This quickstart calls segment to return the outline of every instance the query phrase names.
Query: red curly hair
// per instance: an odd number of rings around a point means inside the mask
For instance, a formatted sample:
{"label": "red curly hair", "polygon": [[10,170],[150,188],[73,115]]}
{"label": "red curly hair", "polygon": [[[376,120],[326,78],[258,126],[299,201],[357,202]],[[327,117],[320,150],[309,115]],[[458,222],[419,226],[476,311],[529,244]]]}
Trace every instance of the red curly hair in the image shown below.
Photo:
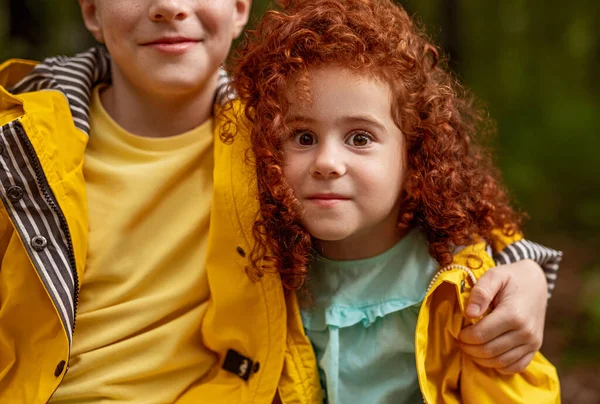
{"label": "red curly hair", "polygon": [[[280,10],[268,12],[255,30],[248,32],[246,40],[234,57],[234,87],[245,106],[245,115],[252,122],[251,141],[256,166],[262,217],[254,223],[255,245],[251,255],[250,275],[259,276],[268,268],[278,270],[286,289],[298,289],[304,284],[313,250],[311,236],[299,223],[301,210],[292,190],[283,177],[282,140],[290,130],[285,123],[289,104],[285,96],[287,87],[296,77],[306,84],[310,79],[310,68],[334,64],[358,73],[378,77],[390,84],[394,95],[394,120],[405,136],[407,167],[397,227],[401,232],[418,226],[427,235],[431,255],[443,266],[451,263],[453,247],[472,244],[475,235],[489,241],[492,229],[502,229],[507,235],[519,230],[521,216],[513,211],[488,153],[473,140],[490,129],[487,119],[439,62],[439,52],[401,7],[390,0],[279,0]],[[308,85],[301,85],[295,90],[307,92]]]}

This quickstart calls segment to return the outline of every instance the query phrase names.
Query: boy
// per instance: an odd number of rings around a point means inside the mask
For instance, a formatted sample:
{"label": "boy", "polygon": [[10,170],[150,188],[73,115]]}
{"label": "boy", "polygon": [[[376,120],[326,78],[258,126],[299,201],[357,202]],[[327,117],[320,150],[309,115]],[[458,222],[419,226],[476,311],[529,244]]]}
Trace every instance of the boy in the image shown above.
{"label": "boy", "polygon": [[[302,391],[302,381],[313,372],[313,351],[302,335],[291,333],[286,310],[295,310],[293,295],[284,295],[279,277],[268,273],[255,283],[243,272],[252,241],[249,230],[258,208],[252,193],[252,169],[245,164],[246,140],[241,132],[230,145],[219,141],[223,120],[212,109],[228,98],[219,66],[225,60],[233,38],[239,35],[247,21],[251,0],[79,0],[87,29],[110,50],[111,58],[99,47],[73,58],[51,58],[35,68],[31,62],[13,61],[0,66],[0,194],[3,203],[0,218],[0,401],[14,403],[46,403],[115,402],[270,403],[279,387],[285,402],[292,397],[311,403],[314,392]],[[510,295],[518,269],[542,295],[541,271],[529,269],[530,260],[498,270],[481,305],[485,309],[497,289],[503,291],[507,307],[516,299],[526,299],[522,292]],[[493,324],[472,332],[488,337],[470,341],[500,344],[495,336],[506,331]],[[505,263],[529,257],[530,250],[513,247]],[[538,298],[542,308],[528,304],[539,319],[546,299]],[[542,324],[516,324],[515,329],[544,328]],[[472,353],[481,354],[491,345],[478,344]],[[542,343],[538,336],[526,340],[530,344]],[[499,352],[511,352],[501,340]],[[504,247],[500,237],[496,249]]]}

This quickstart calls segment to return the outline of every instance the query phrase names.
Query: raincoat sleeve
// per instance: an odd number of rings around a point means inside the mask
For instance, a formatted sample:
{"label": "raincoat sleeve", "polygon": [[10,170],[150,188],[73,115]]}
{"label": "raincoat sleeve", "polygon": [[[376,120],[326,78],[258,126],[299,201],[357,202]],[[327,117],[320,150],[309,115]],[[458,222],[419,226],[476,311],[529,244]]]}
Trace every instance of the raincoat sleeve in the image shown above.
{"label": "raincoat sleeve", "polygon": [[561,251],[557,251],[534,242],[524,239],[520,233],[509,236],[503,234],[501,230],[495,230],[492,235],[493,238],[490,252],[497,265],[504,265],[528,259],[535,261],[544,271],[546,278],[548,290],[548,298],[550,298],[555,287],[560,263],[563,255]]}
{"label": "raincoat sleeve", "polygon": [[458,343],[458,335],[463,328],[474,323],[463,315],[472,287],[469,272],[477,279],[488,269],[495,265],[482,246],[466,247],[455,259],[455,264],[463,267],[476,256],[481,258],[482,264],[478,269],[470,271],[455,270],[442,274],[434,284],[424,300],[419,316],[416,333],[415,347],[420,386],[426,403],[431,404],[435,403],[510,404],[539,404],[560,403],[560,388],[556,368],[538,352],[524,371],[513,375],[503,375],[495,370],[480,366],[460,350]]}
{"label": "raincoat sleeve", "polygon": [[538,352],[528,366],[523,372],[513,375],[503,375],[493,369],[481,367],[466,355],[462,355],[462,360],[460,384],[460,394],[463,399],[463,403],[481,404],[486,403],[504,404],[535,403],[543,404],[550,403],[560,403],[560,390],[557,372],[552,364]]}

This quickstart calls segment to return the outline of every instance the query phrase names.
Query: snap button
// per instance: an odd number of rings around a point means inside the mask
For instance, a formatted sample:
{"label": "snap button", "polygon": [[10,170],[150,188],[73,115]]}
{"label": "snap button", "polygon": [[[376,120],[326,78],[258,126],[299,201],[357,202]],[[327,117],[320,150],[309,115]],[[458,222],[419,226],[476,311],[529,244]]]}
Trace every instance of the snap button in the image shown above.
{"label": "snap button", "polygon": [[465,280],[462,280],[460,286],[461,293],[464,293],[465,292],[465,288],[466,284]]}
{"label": "snap button", "polygon": [[47,239],[44,237],[39,235],[33,237],[30,242],[31,247],[36,251],[40,252],[41,251],[47,246]]}
{"label": "snap button", "polygon": [[254,368],[252,359],[251,359],[240,354],[234,350],[229,349],[223,362],[222,369],[236,375],[245,381],[249,379],[251,373]]}
{"label": "snap button", "polygon": [[239,245],[236,249],[237,253],[242,257],[246,257],[246,253]]}
{"label": "snap button", "polygon": [[10,186],[7,191],[7,195],[8,199],[12,202],[16,202],[20,200],[21,199],[23,195],[23,191],[21,187],[17,186]]}
{"label": "snap button", "polygon": [[62,361],[60,361],[56,367],[55,371],[54,373],[55,377],[59,377],[62,373],[65,367],[66,363],[63,359]]}
{"label": "snap button", "polygon": [[257,373],[259,371],[260,367],[260,363],[258,362],[257,361],[254,365],[253,370],[254,373]]}

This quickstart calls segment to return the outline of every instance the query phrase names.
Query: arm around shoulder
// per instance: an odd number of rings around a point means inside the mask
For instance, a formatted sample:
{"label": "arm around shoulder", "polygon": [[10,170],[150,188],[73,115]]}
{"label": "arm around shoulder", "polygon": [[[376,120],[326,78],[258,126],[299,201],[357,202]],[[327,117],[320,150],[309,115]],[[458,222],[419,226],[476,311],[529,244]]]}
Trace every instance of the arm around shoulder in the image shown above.
{"label": "arm around shoulder", "polygon": [[[492,233],[492,251],[493,257],[497,265],[501,266],[513,263],[520,265],[524,260],[531,260],[538,264],[545,273],[548,290],[548,297],[550,297],[555,287],[558,272],[563,253],[531,241],[524,239],[520,233],[516,233],[513,235],[506,235],[499,229]],[[528,269],[531,267],[526,263],[522,264],[523,269]]]}

